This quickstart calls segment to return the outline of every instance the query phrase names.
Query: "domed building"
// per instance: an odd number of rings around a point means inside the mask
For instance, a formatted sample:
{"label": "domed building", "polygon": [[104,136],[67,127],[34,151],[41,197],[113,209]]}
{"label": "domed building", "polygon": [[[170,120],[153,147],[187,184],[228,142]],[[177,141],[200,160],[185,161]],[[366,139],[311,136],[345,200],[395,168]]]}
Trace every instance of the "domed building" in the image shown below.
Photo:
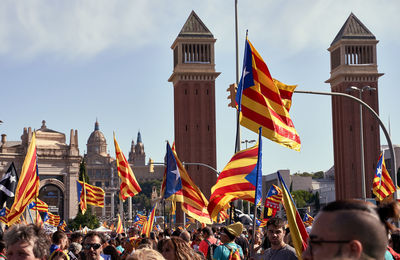
{"label": "domed building", "polygon": [[117,206],[119,203],[118,195],[116,191],[118,190],[118,175],[116,169],[116,164],[115,159],[110,156],[107,152],[107,143],[103,134],[100,130],[98,121],[96,119],[94,130],[89,137],[87,143],[87,154],[84,155],[87,173],[89,177],[90,184],[100,187],[105,191],[105,204],[104,208],[94,207],[95,214],[99,217],[108,218],[115,218],[117,211]]}

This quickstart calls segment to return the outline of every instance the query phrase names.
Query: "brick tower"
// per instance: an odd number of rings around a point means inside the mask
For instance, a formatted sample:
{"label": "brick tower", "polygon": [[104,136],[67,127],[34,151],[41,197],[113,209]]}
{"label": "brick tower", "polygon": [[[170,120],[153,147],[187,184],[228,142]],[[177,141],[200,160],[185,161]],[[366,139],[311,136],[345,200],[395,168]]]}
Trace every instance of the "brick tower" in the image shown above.
{"label": "brick tower", "polygon": [[[214,50],[214,44],[216,40],[213,35],[199,18],[193,10],[171,47],[173,50],[173,63],[174,67],[173,72],[168,81],[173,83],[174,91],[174,115],[175,143],[178,156],[182,162],[193,163],[203,163],[216,168],[216,131],[215,108],[215,80],[220,73],[215,71]],[[198,185],[208,200],[212,185],[214,185],[217,178],[215,172],[203,166],[191,165],[187,165],[186,168],[193,181]],[[179,221],[179,212],[177,215],[177,224]]]}
{"label": "brick tower", "polygon": [[[347,93],[363,100],[378,113],[378,78],[384,74],[378,72],[376,49],[377,41],[375,37],[352,12],[329,47],[331,66],[331,77],[326,82],[331,84],[331,92]],[[357,198],[362,198],[362,184],[360,117],[360,105],[355,101],[342,97],[332,97],[332,112],[333,134],[335,179],[336,199]],[[375,170],[380,151],[379,124],[367,109],[363,108],[362,118],[363,124],[364,162],[365,171],[366,197],[372,198],[372,183]],[[377,89],[370,91],[368,87]]]}

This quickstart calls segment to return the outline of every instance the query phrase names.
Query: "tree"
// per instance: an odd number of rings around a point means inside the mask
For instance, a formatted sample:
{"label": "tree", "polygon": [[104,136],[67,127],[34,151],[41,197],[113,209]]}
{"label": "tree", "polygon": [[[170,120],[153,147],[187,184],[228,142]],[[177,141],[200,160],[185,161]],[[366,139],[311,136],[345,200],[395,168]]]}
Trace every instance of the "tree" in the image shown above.
{"label": "tree", "polygon": [[140,193],[133,197],[132,198],[132,202],[138,210],[146,209],[146,211],[150,211],[151,209],[151,200],[152,190],[154,186],[156,187],[157,191],[159,191],[161,187],[161,181],[157,180],[153,180],[149,181],[141,182],[139,184],[142,190]]}
{"label": "tree", "polygon": [[90,206],[84,215],[80,210],[75,218],[75,219],[69,221],[68,228],[71,230],[78,230],[80,226],[82,228],[86,226],[91,229],[92,229],[96,228],[100,226],[99,220],[97,218],[93,213],[92,215],[92,209]]}
{"label": "tree", "polygon": [[301,208],[305,207],[310,203],[314,202],[315,198],[315,196],[310,192],[303,190],[296,190],[298,191],[294,191],[291,193],[293,198],[295,201],[297,208]]}

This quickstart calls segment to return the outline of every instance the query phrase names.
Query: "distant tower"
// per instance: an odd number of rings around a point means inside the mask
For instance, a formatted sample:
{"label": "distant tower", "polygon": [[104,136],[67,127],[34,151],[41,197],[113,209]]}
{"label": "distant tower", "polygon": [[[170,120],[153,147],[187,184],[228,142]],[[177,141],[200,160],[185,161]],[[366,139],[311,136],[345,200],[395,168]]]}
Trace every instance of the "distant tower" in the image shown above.
{"label": "distant tower", "polygon": [[[215,109],[215,80],[220,73],[215,71],[214,50],[214,44],[216,40],[213,35],[199,18],[193,10],[171,47],[173,51],[174,70],[168,81],[173,83],[174,91],[174,111],[175,143],[177,153],[181,161],[191,163],[203,163],[216,168],[216,132]],[[215,172],[203,166],[185,166],[190,176],[199,187],[208,199],[211,192],[211,188],[215,183],[217,178]]]}
{"label": "distant tower", "polygon": [[142,141],[141,134],[142,133],[138,132],[136,145],[134,147],[134,143],[132,140],[131,151],[129,154],[129,157],[132,163],[136,166],[144,166],[145,164],[145,158],[146,156],[144,150],[144,145]]}
{"label": "distant tower", "polygon": [[[329,48],[331,64],[331,77],[326,82],[331,84],[331,92],[348,93],[358,98],[360,91],[348,91],[351,86],[361,89],[366,86],[375,87],[376,91],[366,90],[362,92],[362,99],[378,113],[378,78],[384,74],[378,73],[377,64],[376,46],[378,42],[375,37],[357,17],[351,13]],[[332,97],[332,112],[334,157],[336,199],[357,198],[362,198],[361,178],[360,121],[360,111],[358,103],[344,97]],[[363,130],[366,191],[367,198],[372,198],[372,182],[380,150],[379,127],[378,123],[367,109],[363,108]]]}

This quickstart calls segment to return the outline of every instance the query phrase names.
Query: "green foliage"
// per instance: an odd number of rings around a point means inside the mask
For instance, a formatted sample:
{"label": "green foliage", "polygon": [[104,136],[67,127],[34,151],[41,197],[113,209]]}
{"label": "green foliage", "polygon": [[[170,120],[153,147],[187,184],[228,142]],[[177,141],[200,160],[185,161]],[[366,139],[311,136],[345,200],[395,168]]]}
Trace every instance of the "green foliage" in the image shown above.
{"label": "green foliage", "polygon": [[319,171],[314,173],[313,174],[312,179],[322,179],[324,176],[324,172],[323,171]]}
{"label": "green foliage", "polygon": [[153,186],[155,186],[158,192],[160,190],[161,186],[161,181],[157,180],[150,180],[152,181],[140,182],[139,184],[142,190],[140,193],[132,198],[132,202],[134,206],[137,210],[143,210],[145,207],[146,211],[152,210],[151,209],[151,198],[152,190]]}
{"label": "green foliage", "polygon": [[75,218],[75,219],[69,221],[68,228],[71,230],[79,230],[80,225],[83,229],[86,226],[91,229],[94,229],[100,226],[99,220],[97,218],[92,212],[92,209],[89,205],[87,210],[84,215],[80,210]]}
{"label": "green foliage", "polygon": [[311,173],[307,172],[299,173],[295,173],[294,175],[306,177],[312,177],[312,179],[320,179],[324,177],[324,173],[323,171],[319,171],[317,172]]}
{"label": "green foliage", "polygon": [[305,207],[310,203],[314,202],[315,200],[315,195],[314,195],[310,192],[303,190],[296,190],[298,191],[294,191],[291,193],[293,198],[295,201],[297,208],[301,208]]}

